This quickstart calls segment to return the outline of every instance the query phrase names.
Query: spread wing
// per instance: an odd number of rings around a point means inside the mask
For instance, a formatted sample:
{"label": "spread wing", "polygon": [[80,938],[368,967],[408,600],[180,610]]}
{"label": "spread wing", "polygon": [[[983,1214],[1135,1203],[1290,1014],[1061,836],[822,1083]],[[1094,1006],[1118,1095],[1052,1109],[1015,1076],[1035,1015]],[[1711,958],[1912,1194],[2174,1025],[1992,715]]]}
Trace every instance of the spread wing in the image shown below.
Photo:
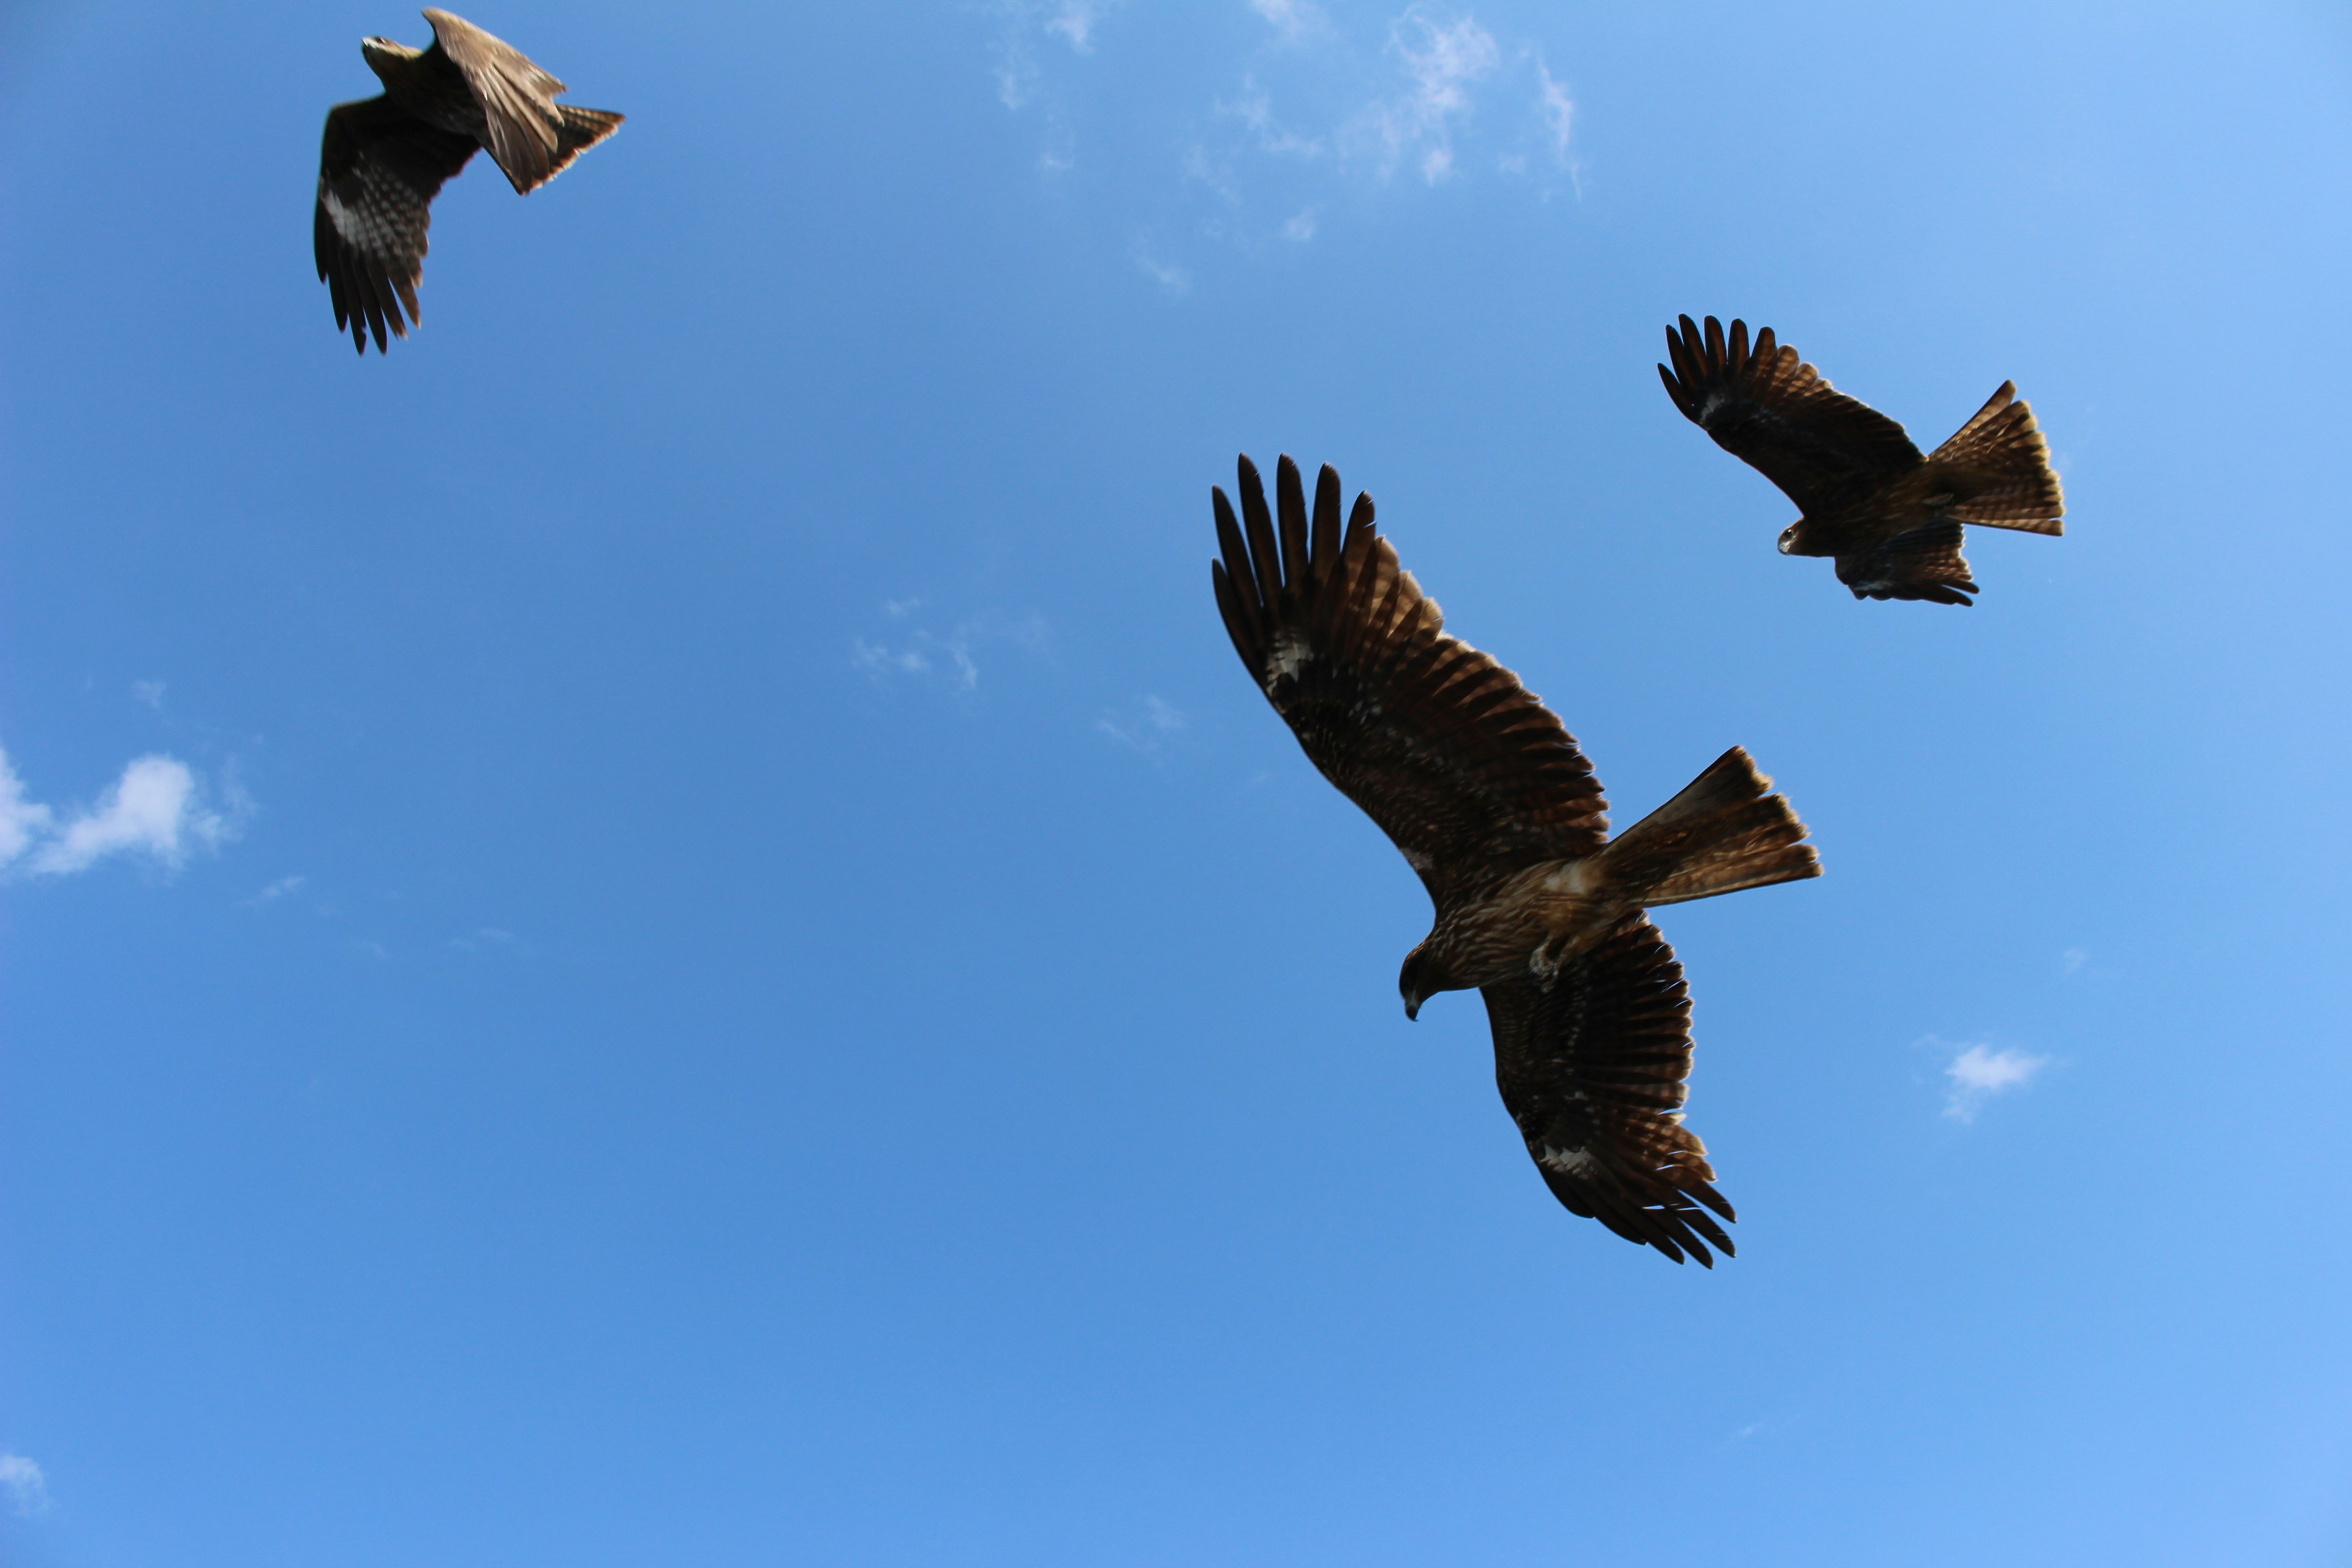
{"label": "spread wing", "polygon": [[1728,1222],[1737,1215],[1717,1191],[1702,1142],[1681,1124],[1692,1057],[1687,986],[1671,948],[1647,919],[1636,915],[1545,981],[1534,974],[1483,988],[1490,1019],[1500,1094],[1545,1182],[1564,1207],[1680,1262],[1687,1256],[1711,1268],[1710,1246],[1731,1257],[1734,1244],[1708,1211]]}
{"label": "spread wing", "polygon": [[1286,455],[1278,464],[1279,544],[1257,470],[1245,456],[1239,460],[1240,521],[1222,489],[1212,491],[1223,560],[1212,565],[1216,598],[1236,652],[1319,771],[1383,828],[1443,906],[1452,892],[1499,871],[1598,852],[1606,837],[1605,804],[1591,766],[1556,717],[1495,659],[1442,632],[1443,617],[1376,531],[1370,495],[1360,495],[1342,535],[1339,477],[1327,465],[1318,477],[1311,531],[1297,467]]}
{"label": "spread wing", "polygon": [[1707,317],[1704,335],[1689,317],[1681,317],[1681,331],[1666,329],[1672,367],[1657,367],[1669,395],[1678,408],[1724,448],[1763,473],[1809,516],[1824,516],[1867,499],[1890,479],[1920,464],[1922,457],[1897,423],[1833,388],[1791,348],[1776,344],[1771,328],[1759,331],[1751,352],[1745,323],[1735,319],[1727,342],[1717,319]]}
{"label": "spread wing", "polygon": [[1963,528],[1958,521],[1941,520],[1908,531],[1865,551],[1834,557],[1835,574],[1859,598],[1920,600],[1960,605],[1973,605],[1968,595],[1980,592],[1961,552]]}
{"label": "spread wing", "polygon": [[458,69],[485,114],[488,151],[519,194],[527,194],[564,168],[580,151],[610,134],[624,117],[608,111],[580,110],[556,104],[552,100],[566,90],[566,85],[502,40],[446,11],[426,8],[423,14],[434,28],[438,47]]}
{"label": "spread wing", "polygon": [[320,278],[329,283],[337,325],[349,330],[362,354],[371,330],[380,353],[386,349],[387,333],[405,337],[403,305],[411,322],[421,320],[415,292],[427,247],[429,205],[446,180],[458,172],[477,148],[472,137],[432,128],[382,96],[335,106],[326,119],[314,223],[314,249]]}

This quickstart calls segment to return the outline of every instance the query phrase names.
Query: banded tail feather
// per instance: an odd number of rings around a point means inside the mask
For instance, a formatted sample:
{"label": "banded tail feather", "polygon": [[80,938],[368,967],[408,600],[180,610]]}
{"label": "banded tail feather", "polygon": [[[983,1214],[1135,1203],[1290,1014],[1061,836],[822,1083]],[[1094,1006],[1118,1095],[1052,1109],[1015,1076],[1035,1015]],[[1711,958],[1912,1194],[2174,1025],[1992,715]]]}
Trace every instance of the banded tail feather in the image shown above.
{"label": "banded tail feather", "polygon": [[2005,382],[1977,413],[1927,458],[1931,470],[1943,469],[1954,482],[1955,500],[1941,509],[1942,515],[1966,522],[2050,535],[2063,534],[2062,483],[2049,464],[2047,445],[2028,403],[2016,398],[2014,382]]}
{"label": "banded tail feather", "polygon": [[1602,860],[1611,879],[1628,889],[1642,907],[1656,907],[1821,875],[1820,862],[1811,846],[1803,842],[1806,831],[1783,795],[1771,794],[1771,780],[1759,771],[1744,747],[1729,749],[1682,791],[1609,843]]}

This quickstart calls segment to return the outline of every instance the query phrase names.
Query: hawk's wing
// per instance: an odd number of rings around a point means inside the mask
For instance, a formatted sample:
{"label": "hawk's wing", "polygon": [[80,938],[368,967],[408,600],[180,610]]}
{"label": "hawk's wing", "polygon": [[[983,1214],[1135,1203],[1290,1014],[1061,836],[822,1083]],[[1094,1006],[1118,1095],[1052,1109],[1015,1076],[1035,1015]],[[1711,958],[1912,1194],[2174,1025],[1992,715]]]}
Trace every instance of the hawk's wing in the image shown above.
{"label": "hawk's wing", "polygon": [[427,8],[423,14],[434,28],[438,47],[461,73],[485,114],[488,151],[519,194],[526,194],[554,176],[586,147],[610,134],[624,118],[620,114],[555,104],[554,98],[566,90],[566,85],[499,38],[446,11]]}
{"label": "hawk's wing", "polygon": [[1606,839],[1605,804],[1591,766],[1556,717],[1495,659],[1442,632],[1443,617],[1375,530],[1370,497],[1360,494],[1342,535],[1339,479],[1328,465],[1320,471],[1310,531],[1298,469],[1286,455],[1278,467],[1279,543],[1256,468],[1240,458],[1241,521],[1221,489],[1212,491],[1223,560],[1212,565],[1216,599],[1237,653],[1318,769],[1387,832],[1442,906],[1451,891],[1500,870],[1596,853]]}
{"label": "hawk's wing", "polygon": [[326,117],[314,225],[314,249],[320,278],[329,283],[338,328],[348,327],[362,354],[371,330],[380,352],[386,349],[386,333],[405,337],[403,304],[410,322],[420,320],[415,289],[428,247],[429,205],[446,180],[458,172],[477,148],[473,138],[432,128],[381,96],[338,105]]}
{"label": "hawk's wing", "polygon": [[1751,353],[1745,322],[1735,319],[1727,342],[1717,319],[1707,317],[1704,335],[1689,317],[1681,317],[1681,332],[1666,329],[1672,367],[1657,367],[1669,395],[1678,408],[1724,448],[1763,473],[1809,516],[1824,515],[1867,498],[1891,478],[1919,465],[1922,456],[1897,423],[1832,387],[1790,347],[1776,344],[1771,328],[1759,331]]}
{"label": "hawk's wing", "polygon": [[1711,1268],[1710,1245],[1730,1257],[1733,1243],[1707,1210],[1727,1221],[1737,1216],[1717,1190],[1702,1142],[1682,1125],[1680,1113],[1692,1058],[1687,986],[1671,948],[1647,919],[1636,915],[1545,981],[1533,973],[1483,988],[1491,1023],[1500,1094],[1544,1180],[1563,1206],[1681,1262],[1686,1255]]}
{"label": "hawk's wing", "polygon": [[1961,523],[1948,519],[1923,524],[1864,551],[1834,557],[1835,574],[1858,598],[1922,600],[1965,606],[1974,602],[1967,595],[1980,592],[1961,552],[1963,531]]}

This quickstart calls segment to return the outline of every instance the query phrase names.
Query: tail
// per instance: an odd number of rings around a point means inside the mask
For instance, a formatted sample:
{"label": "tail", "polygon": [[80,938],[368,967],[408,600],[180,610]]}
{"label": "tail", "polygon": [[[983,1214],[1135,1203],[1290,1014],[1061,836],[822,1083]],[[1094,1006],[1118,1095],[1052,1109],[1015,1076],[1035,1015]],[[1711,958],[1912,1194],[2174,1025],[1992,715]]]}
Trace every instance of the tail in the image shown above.
{"label": "tail", "polygon": [[1811,847],[1802,842],[1806,830],[1783,796],[1769,794],[1772,782],[1758,771],[1746,750],[1735,745],[1673,798],[1609,843],[1601,862],[1612,882],[1628,890],[1644,907],[1654,907],[1821,875],[1821,866]]}
{"label": "tail", "polygon": [[1979,411],[1927,458],[1936,478],[1948,481],[1953,500],[1938,509],[1938,515],[1966,522],[2053,535],[2063,534],[2063,497],[2059,479],[2050,466],[2046,444],[2028,404],[2016,399],[2014,383],[2005,382]]}
{"label": "tail", "polygon": [[622,113],[581,108],[565,103],[553,106],[561,119],[556,128],[559,139],[547,172],[534,185],[552,177],[569,165],[582,152],[610,136],[626,118]]}

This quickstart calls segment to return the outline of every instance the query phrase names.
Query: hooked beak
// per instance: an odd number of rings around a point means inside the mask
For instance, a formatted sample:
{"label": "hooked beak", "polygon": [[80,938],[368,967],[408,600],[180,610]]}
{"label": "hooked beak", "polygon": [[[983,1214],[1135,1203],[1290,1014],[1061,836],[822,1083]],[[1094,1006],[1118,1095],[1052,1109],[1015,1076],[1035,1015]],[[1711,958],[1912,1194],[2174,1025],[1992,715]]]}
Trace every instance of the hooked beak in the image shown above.
{"label": "hooked beak", "polygon": [[1408,995],[1405,999],[1405,1012],[1409,1021],[1417,1021],[1418,1009],[1425,998],[1419,995]]}

